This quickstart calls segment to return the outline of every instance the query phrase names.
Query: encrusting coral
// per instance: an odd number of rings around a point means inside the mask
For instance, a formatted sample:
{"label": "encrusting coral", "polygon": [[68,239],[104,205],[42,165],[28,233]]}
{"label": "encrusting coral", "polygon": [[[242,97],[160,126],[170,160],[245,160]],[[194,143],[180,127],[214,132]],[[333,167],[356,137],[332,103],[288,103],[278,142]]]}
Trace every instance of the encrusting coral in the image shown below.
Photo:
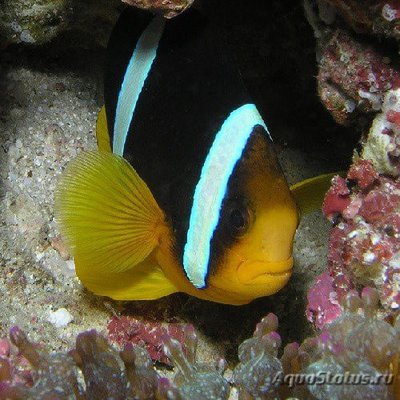
{"label": "encrusting coral", "polygon": [[[273,314],[267,315],[257,326],[253,336],[240,344],[238,354],[239,362],[233,372],[232,384],[241,400],[257,399],[261,400],[295,398],[303,400],[310,399],[395,400],[400,394],[399,353],[400,343],[400,317],[393,316],[388,320],[383,319],[377,290],[365,287],[360,298],[356,291],[350,291],[340,302],[341,314],[335,321],[325,325],[317,336],[306,339],[300,346],[296,343],[287,344],[280,359],[278,355],[281,345],[277,317]],[[79,334],[76,341],[76,348],[67,354],[49,354],[30,342],[20,328],[13,328],[10,333],[11,342],[19,349],[17,354],[5,339],[0,342],[0,399],[69,399],[180,400],[191,399],[219,400],[228,399],[231,389],[229,383],[223,376],[226,365],[223,359],[216,360],[215,366],[202,364],[196,360],[197,336],[192,326],[188,324],[185,329],[186,354],[177,340],[166,335],[161,344],[177,370],[173,382],[157,373],[146,350],[128,343],[120,353],[109,345],[106,339],[93,330]]]}
{"label": "encrusting coral", "polygon": [[[319,69],[317,79],[318,91],[321,101],[337,122],[342,125],[349,125],[354,124],[364,132],[366,125],[381,108],[386,94],[391,90],[399,88],[400,84],[400,73],[396,59],[397,55],[387,38],[400,38],[400,10],[398,2],[369,0],[361,3],[353,0],[318,0],[314,8],[314,2],[307,0],[305,9],[309,21],[314,29],[318,48],[317,54]],[[357,35],[361,33],[379,37],[380,43],[387,41],[386,45],[382,44],[378,45],[376,41]]]}
{"label": "encrusting coral", "polygon": [[134,6],[164,15],[166,18],[170,18],[174,17],[184,11],[191,6],[194,0],[121,0],[124,2],[132,6]]}
{"label": "encrusting coral", "polygon": [[325,198],[323,209],[324,213],[335,224],[330,231],[328,257],[328,271],[318,277],[308,294],[307,317],[319,328],[335,319],[340,313],[339,301],[352,289],[370,285],[377,289],[382,304],[387,313],[396,312],[400,306],[400,290],[399,286],[400,270],[399,262],[400,246],[400,184],[399,179],[378,173],[371,160],[357,159],[348,172],[346,179],[338,176],[334,178],[332,185]]}
{"label": "encrusting coral", "polygon": [[400,40],[400,5],[398,1],[394,0],[379,1],[373,0],[366,0],[362,2],[355,0],[320,0],[320,3],[326,2],[334,6],[337,12],[349,25],[352,29],[358,33],[371,34],[392,38]]}
{"label": "encrusting coral", "polygon": [[128,344],[139,345],[146,348],[152,360],[163,363],[169,364],[170,362],[164,351],[163,346],[159,346],[163,337],[169,336],[185,346],[184,350],[186,351],[185,340],[185,328],[186,324],[170,321],[163,323],[157,321],[147,320],[143,321],[129,316],[118,316],[114,315],[107,324],[108,336],[109,341],[123,347]]}
{"label": "encrusting coral", "polygon": [[[345,177],[335,177],[324,201],[323,212],[333,224],[330,232],[328,258],[328,270],[319,276],[308,294],[307,318],[318,328],[336,319],[341,313],[340,301],[351,289],[371,286],[377,289],[380,300],[387,314],[397,312],[400,306],[400,255],[400,220],[399,216],[400,202],[400,100],[400,75],[394,48],[397,44],[379,45],[368,36],[355,36],[354,32],[378,36],[382,42],[388,37],[399,39],[399,2],[387,1],[367,1],[361,6],[358,2],[350,0],[318,0],[319,18],[316,12],[317,7],[308,7],[309,20],[314,23],[319,47],[319,73],[317,79],[321,101],[339,124],[346,125],[354,124],[362,133],[361,150],[354,155],[352,166]],[[332,16],[329,20],[321,17],[321,11],[328,7]]]}

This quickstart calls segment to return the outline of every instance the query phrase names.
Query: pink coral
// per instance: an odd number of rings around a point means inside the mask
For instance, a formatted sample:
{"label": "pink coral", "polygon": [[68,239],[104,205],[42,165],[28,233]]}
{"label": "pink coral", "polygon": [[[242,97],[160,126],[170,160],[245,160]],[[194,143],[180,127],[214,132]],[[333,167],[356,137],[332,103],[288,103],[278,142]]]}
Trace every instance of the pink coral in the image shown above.
{"label": "pink coral", "polygon": [[329,323],[336,319],[341,314],[341,309],[337,298],[337,294],[333,286],[333,278],[326,272],[318,276],[315,283],[307,295],[308,304],[306,311],[306,315],[309,321],[313,322],[316,327],[320,329],[327,323]]}
{"label": "pink coral", "polygon": [[330,220],[334,219],[336,215],[341,213],[349,206],[350,202],[350,191],[348,188],[344,179],[338,176],[335,176],[332,181],[331,187],[325,196],[325,200],[323,206],[323,212]]}
{"label": "pink coral", "polygon": [[326,0],[326,2],[334,6],[337,12],[355,32],[384,36],[391,38],[400,39],[400,4],[398,0],[365,0],[361,2],[357,0]]}
{"label": "pink coral", "polygon": [[162,338],[168,335],[183,345],[185,324],[179,323],[164,323],[156,321],[144,321],[128,316],[120,316],[122,317],[113,316],[107,325],[108,331],[109,339],[121,346],[123,346],[129,343],[142,345],[146,347],[153,361],[157,361],[168,364],[169,361],[164,352],[162,344]]}
{"label": "pink coral", "polygon": [[[337,207],[338,199],[345,190],[341,179],[339,189],[337,184],[332,186],[326,197],[323,209],[328,218],[332,219],[332,212],[338,213],[335,220],[336,224],[332,229],[330,235],[328,261],[329,274],[332,278],[331,284],[339,299],[352,288],[362,285],[372,285],[377,288],[383,305],[389,310],[397,310],[400,306],[400,267],[399,263],[400,247],[400,180],[385,176],[380,176],[369,161],[363,160],[357,160],[350,169],[347,177],[348,182],[352,182],[352,189],[345,197],[347,204],[341,209]],[[320,321],[324,322],[325,314],[329,308],[327,296],[330,292],[326,289],[329,283],[319,280],[309,295],[309,318],[316,322]],[[315,310],[313,299],[317,290],[321,290],[321,297],[320,301],[323,306],[321,310]]]}
{"label": "pink coral", "polygon": [[357,120],[360,114],[377,112],[381,107],[385,93],[400,86],[400,72],[389,64],[389,57],[385,57],[372,46],[358,41],[347,32],[337,29],[323,46],[318,77],[318,90],[322,102],[339,124],[348,125]]}
{"label": "pink coral", "polygon": [[130,5],[162,14],[167,18],[172,18],[184,11],[191,6],[194,0],[121,0]]}
{"label": "pink coral", "polygon": [[347,179],[351,181],[355,181],[360,189],[364,190],[372,186],[376,182],[379,177],[379,175],[373,166],[372,162],[369,160],[364,160],[360,159],[360,160],[352,165],[349,170],[347,175]]}

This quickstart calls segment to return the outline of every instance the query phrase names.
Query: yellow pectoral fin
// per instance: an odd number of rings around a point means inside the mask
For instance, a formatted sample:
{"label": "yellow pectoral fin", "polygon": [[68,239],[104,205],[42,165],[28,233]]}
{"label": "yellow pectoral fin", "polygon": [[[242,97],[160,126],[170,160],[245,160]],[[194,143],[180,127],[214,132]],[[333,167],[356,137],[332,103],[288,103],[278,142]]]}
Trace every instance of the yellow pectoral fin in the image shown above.
{"label": "yellow pectoral fin", "polygon": [[96,134],[98,147],[100,151],[110,152],[111,154],[112,150],[112,149],[110,141],[110,136],[108,130],[107,118],[106,113],[105,106],[103,105],[98,115],[96,126]]}
{"label": "yellow pectoral fin", "polygon": [[85,262],[81,263],[79,255],[76,255],[75,260],[76,269],[78,277],[88,289],[98,295],[107,296],[116,300],[154,300],[168,295],[178,291],[178,290],[165,276],[163,272],[154,259],[150,256],[145,260],[138,264],[133,268],[125,272],[115,273],[92,273],[96,270],[95,265],[91,268],[87,266]]}
{"label": "yellow pectoral fin", "polygon": [[55,201],[55,214],[60,230],[74,255],[78,257],[81,273],[88,269],[88,274],[105,274],[126,272],[145,260],[158,245],[160,236],[166,227],[165,218],[148,187],[128,162],[115,154],[102,152],[88,152],[81,154],[69,164],[62,176],[56,192]]}
{"label": "yellow pectoral fin", "polygon": [[324,174],[316,177],[310,178],[292,185],[290,189],[295,199],[301,215],[304,215],[321,208],[326,193],[330,187],[332,178],[336,175],[342,175],[346,173],[340,170],[339,172]]}

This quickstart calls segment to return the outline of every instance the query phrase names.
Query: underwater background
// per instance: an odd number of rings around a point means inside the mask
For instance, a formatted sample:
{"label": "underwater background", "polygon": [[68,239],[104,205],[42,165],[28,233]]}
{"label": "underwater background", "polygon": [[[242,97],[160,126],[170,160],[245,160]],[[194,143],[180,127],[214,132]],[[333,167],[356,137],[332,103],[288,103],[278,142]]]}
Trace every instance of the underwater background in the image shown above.
{"label": "underwater background", "polygon": [[[177,18],[184,7],[201,7],[221,17],[221,23],[229,25],[229,45],[234,45],[245,82],[272,135],[285,174],[290,184],[327,172],[349,170],[347,178],[335,177],[322,209],[303,218],[297,232],[294,251],[295,269],[289,284],[276,295],[238,307],[217,304],[178,294],[151,302],[117,302],[90,294],[75,276],[73,260],[58,231],[53,212],[54,192],[61,172],[80,151],[96,149],[95,126],[98,111],[103,103],[103,66],[108,35],[124,5],[120,1],[60,0],[0,0],[0,230],[0,398],[25,399],[60,398],[124,398],[266,399],[294,397],[301,399],[399,399],[398,374],[400,326],[398,319],[400,263],[400,183],[400,123],[398,50],[400,6],[396,1],[367,1],[335,0],[303,1],[221,0],[127,2]],[[271,378],[280,373],[324,371],[395,375],[393,384],[349,385],[280,385]],[[129,343],[143,345],[149,353],[130,347]],[[148,357],[156,363],[157,376]]]}

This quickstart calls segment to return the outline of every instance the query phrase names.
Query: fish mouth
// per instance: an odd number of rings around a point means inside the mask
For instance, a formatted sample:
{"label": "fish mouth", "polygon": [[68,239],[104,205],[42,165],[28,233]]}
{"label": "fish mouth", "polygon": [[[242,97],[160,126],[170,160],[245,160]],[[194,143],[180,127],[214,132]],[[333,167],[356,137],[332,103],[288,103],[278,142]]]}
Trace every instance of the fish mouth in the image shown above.
{"label": "fish mouth", "polygon": [[255,260],[257,261],[244,261],[240,262],[237,268],[237,275],[240,282],[244,284],[268,283],[272,280],[278,279],[286,282],[290,277],[292,273],[293,261],[293,257],[289,257],[287,260],[277,261]]}

